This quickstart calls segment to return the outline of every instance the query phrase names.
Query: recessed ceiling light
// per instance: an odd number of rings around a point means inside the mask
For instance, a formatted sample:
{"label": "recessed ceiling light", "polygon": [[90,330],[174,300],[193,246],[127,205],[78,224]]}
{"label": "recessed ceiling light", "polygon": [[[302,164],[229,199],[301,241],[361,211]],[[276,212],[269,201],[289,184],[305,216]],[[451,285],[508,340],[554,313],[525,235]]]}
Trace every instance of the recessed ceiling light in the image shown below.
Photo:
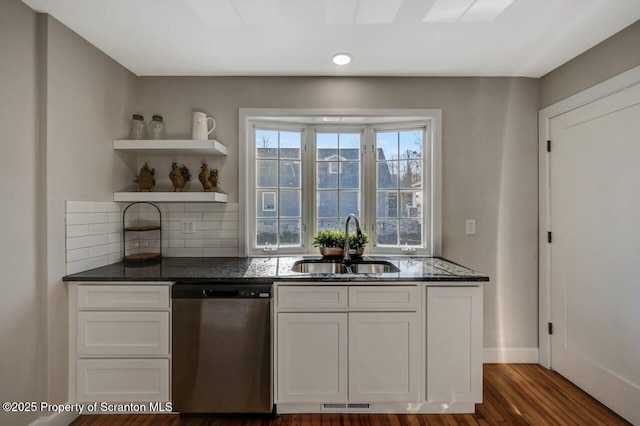
{"label": "recessed ceiling light", "polygon": [[338,53],[334,55],[332,59],[335,64],[338,65],[346,65],[350,62],[352,58],[350,54],[344,53]]}

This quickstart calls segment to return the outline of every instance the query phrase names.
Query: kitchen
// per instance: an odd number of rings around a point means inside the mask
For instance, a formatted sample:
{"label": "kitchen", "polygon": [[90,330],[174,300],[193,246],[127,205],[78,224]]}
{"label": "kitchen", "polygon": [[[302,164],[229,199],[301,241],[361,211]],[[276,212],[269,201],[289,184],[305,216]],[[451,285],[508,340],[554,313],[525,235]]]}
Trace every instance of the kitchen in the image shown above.
{"label": "kitchen", "polygon": [[[66,201],[111,202],[115,192],[131,186],[134,175],[139,169],[134,158],[112,151],[113,139],[126,137],[131,114],[142,111],[147,119],[161,111],[167,123],[167,137],[183,137],[190,132],[192,110],[196,108],[216,118],[215,137],[230,150],[225,160],[216,159],[209,165],[220,170],[220,186],[230,199],[223,212],[241,224],[237,211],[242,189],[238,184],[239,135],[238,112],[239,108],[442,109],[442,179],[442,256],[485,274],[492,280],[484,286],[483,342],[485,362],[538,362],[539,328],[538,291],[538,154],[538,114],[539,110],[639,65],[637,15],[616,14],[622,24],[573,55],[595,47],[559,68],[550,68],[538,78],[510,77],[462,77],[449,72],[447,77],[305,77],[301,76],[209,77],[138,77],[50,16],[37,15],[20,1],[5,1],[2,5],[2,79],[3,119],[4,197],[12,207],[7,213],[2,241],[12,241],[3,248],[3,269],[9,272],[3,292],[3,360],[2,378],[3,400],[68,402],[68,290],[61,277],[68,275],[66,253]],[[20,417],[7,417],[7,423],[27,424],[40,416],[24,414]],[[478,225],[476,236],[465,235],[464,221],[474,217]],[[240,247],[226,247],[223,254],[237,257]],[[5,383],[21,384],[10,390]],[[594,45],[621,30],[601,45]],[[569,54],[557,66],[572,59]]]}

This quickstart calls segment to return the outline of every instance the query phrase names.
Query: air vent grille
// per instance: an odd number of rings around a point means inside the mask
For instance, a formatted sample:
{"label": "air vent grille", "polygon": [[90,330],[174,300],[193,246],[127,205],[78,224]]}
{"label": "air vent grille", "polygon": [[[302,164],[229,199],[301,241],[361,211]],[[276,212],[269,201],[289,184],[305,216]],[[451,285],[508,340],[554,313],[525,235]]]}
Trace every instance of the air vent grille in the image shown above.
{"label": "air vent grille", "polygon": [[324,403],[322,405],[322,409],[325,410],[367,410],[371,408],[371,403]]}

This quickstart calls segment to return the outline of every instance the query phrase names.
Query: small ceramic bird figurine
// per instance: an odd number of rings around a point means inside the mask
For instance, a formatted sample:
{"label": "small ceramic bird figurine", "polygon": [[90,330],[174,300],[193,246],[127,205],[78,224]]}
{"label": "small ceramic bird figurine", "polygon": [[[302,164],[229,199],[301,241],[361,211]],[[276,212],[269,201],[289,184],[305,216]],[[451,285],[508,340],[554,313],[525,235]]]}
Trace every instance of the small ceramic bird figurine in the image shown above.
{"label": "small ceramic bird figurine", "polygon": [[182,192],[187,182],[191,180],[191,175],[187,167],[183,163],[182,167],[178,167],[177,163],[173,162],[171,171],[169,177],[174,187],[174,193],[178,190]]}
{"label": "small ceramic bird figurine", "polygon": [[151,191],[155,183],[154,174],[155,176],[155,170],[148,167],[146,162],[141,169],[134,182],[136,182],[138,187],[138,191],[142,192],[143,191]]}
{"label": "small ceramic bird figurine", "polygon": [[218,173],[217,169],[211,170],[205,162],[201,167],[201,171],[199,175],[199,179],[202,185],[205,192],[217,191],[217,177]]}

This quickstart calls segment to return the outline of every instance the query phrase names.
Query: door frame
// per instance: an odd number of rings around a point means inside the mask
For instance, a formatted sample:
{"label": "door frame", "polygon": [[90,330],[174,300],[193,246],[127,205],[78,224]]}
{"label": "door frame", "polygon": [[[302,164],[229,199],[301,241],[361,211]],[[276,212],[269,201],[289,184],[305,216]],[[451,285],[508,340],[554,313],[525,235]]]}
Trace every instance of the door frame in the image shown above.
{"label": "door frame", "polygon": [[538,155],[539,171],[539,312],[539,364],[547,368],[552,368],[551,361],[551,340],[548,331],[548,325],[551,321],[551,253],[550,246],[547,240],[547,233],[551,231],[550,194],[550,155],[547,151],[547,142],[550,136],[550,120],[555,117],[586,105],[640,83],[640,65],[545,108],[539,111],[539,151]]}

